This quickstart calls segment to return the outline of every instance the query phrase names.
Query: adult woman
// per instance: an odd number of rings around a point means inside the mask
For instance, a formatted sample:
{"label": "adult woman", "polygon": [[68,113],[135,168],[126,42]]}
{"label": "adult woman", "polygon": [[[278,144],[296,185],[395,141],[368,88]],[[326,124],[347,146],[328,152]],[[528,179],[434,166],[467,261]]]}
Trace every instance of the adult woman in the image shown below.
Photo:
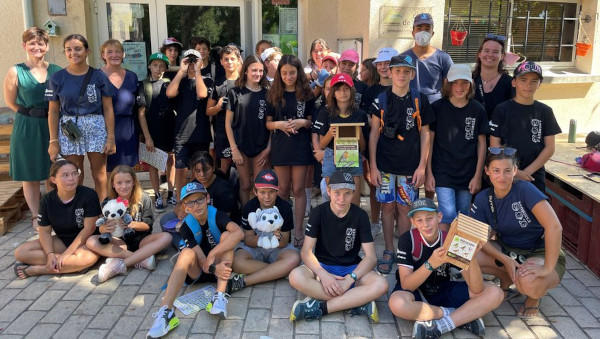
{"label": "adult woman", "polygon": [[236,81],[236,86],[229,91],[226,112],[225,129],[230,146],[233,160],[239,173],[240,189],[240,201],[243,206],[249,199],[252,176],[269,167],[270,139],[270,133],[266,126],[265,114],[267,109],[266,100],[266,80],[264,76],[264,65],[261,59],[255,55],[249,55],[243,62],[241,75]]}
{"label": "adult woman", "polygon": [[172,37],[169,37],[164,40],[163,44],[160,49],[161,53],[166,55],[169,60],[169,68],[165,71],[163,76],[171,80],[174,78],[177,73],[179,66],[179,57],[183,49],[183,45],[176,39]]}
{"label": "adult woman", "polygon": [[490,147],[486,161],[485,172],[489,176],[492,187],[481,191],[476,197],[470,214],[476,219],[491,225],[497,240],[488,242],[482,249],[487,256],[480,261],[482,272],[493,274],[501,280],[500,286],[509,294],[509,286],[514,282],[519,292],[527,296],[517,315],[524,316],[535,316],[539,308],[539,300],[548,290],[557,286],[565,272],[565,256],[561,249],[562,226],[545,195],[529,182],[520,180],[513,180],[517,172],[515,149]]}
{"label": "adult woman", "polygon": [[[72,34],[65,38],[63,45],[69,64],[66,68],[53,74],[48,83],[45,95],[45,100],[49,101],[49,115],[48,120],[50,137],[48,151],[53,162],[59,153],[67,159],[76,164],[78,168],[82,170],[78,180],[81,185],[84,178],[83,167],[84,155],[88,155],[96,191],[100,199],[105,199],[107,192],[106,157],[116,152],[114,129],[114,116],[111,96],[115,94],[115,88],[103,72],[92,68],[86,61],[89,54],[88,41],[81,34]],[[74,134],[77,130],[81,136]]]}
{"label": "adult woman", "polygon": [[[87,239],[95,232],[95,223],[101,213],[98,197],[92,189],[78,185],[79,171],[76,164],[68,160],[58,159],[50,168],[50,180],[53,190],[44,196],[41,202],[38,218],[39,228],[39,239],[27,242],[19,246],[15,251],[15,257],[17,261],[14,266],[15,275],[22,279],[35,275],[67,273],[77,272],[92,266],[100,257],[85,246]],[[53,230],[56,235],[51,235]]]}
{"label": "adult woman", "polygon": [[[152,270],[156,268],[156,261],[154,255],[167,246],[171,241],[171,234],[164,232],[151,234],[154,220],[152,209],[152,199],[143,191],[135,173],[131,167],[124,165],[118,165],[111,174],[109,182],[110,188],[109,195],[105,202],[109,199],[119,199],[127,200],[128,204],[127,212],[131,215],[133,221],[125,227],[136,231],[128,237],[119,238],[111,237],[110,242],[105,245],[100,243],[98,235],[91,236],[87,241],[87,246],[96,253],[107,258],[106,263],[100,266],[98,273],[98,281],[103,282],[118,274],[124,274],[130,266]],[[110,233],[114,231],[118,221],[110,221],[99,227],[100,233]]]}
{"label": "adult woman", "polygon": [[369,86],[379,83],[379,75],[377,69],[373,63],[376,58],[370,58],[362,60],[362,65],[360,69],[360,79]]}
{"label": "adult woman", "polygon": [[24,196],[31,212],[33,228],[37,232],[38,226],[37,219],[40,197],[40,181],[47,180],[49,176],[50,160],[47,154],[49,137],[48,128],[48,105],[44,100],[44,92],[46,88],[46,82],[53,73],[60,70],[59,66],[44,61],[44,57],[48,49],[49,36],[45,30],[35,27],[31,27],[22,34],[22,46],[27,55],[26,61],[10,68],[4,80],[4,97],[7,106],[16,112],[10,143],[9,174],[14,181],[22,181]]}
{"label": "adult woman", "polygon": [[138,79],[135,73],[122,67],[123,60],[125,56],[122,44],[118,40],[108,39],[101,47],[101,57],[105,65],[101,70],[107,75],[110,81],[117,90],[112,97],[112,101],[114,113],[114,131],[116,147],[116,153],[108,156],[107,161],[107,168],[108,176],[117,165],[122,165],[135,166],[138,161],[138,148],[139,142],[133,115],[135,106],[137,106],[140,125],[146,140],[151,140],[144,112],[143,104],[136,101],[138,94]]}
{"label": "adult woman", "polygon": [[483,104],[486,110],[488,119],[489,120],[496,105],[511,98],[513,92],[511,83],[512,77],[504,70],[505,44],[507,37],[488,34],[484,40],[478,51],[475,68],[473,74],[475,93],[474,99]]}
{"label": "adult woman", "polygon": [[267,112],[267,128],[273,131],[271,141],[272,148],[271,155],[271,162],[279,180],[279,186],[278,195],[285,200],[289,199],[290,188],[293,187],[295,223],[295,241],[298,248],[304,238],[303,221],[306,209],[306,199],[305,182],[308,168],[313,162],[310,128],[314,105],[314,98],[306,77],[302,75],[303,68],[298,58],[292,55],[284,55],[281,59],[271,88],[268,93],[267,100],[269,104]]}

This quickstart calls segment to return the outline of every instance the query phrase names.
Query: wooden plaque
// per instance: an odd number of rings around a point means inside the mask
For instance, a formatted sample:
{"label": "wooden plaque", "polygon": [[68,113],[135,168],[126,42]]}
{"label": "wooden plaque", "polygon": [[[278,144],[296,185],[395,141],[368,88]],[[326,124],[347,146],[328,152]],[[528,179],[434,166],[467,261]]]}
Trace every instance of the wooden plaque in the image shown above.
{"label": "wooden plaque", "polygon": [[468,268],[473,256],[476,252],[479,244],[484,245],[488,240],[490,233],[490,229],[489,225],[467,216],[459,213],[459,215],[452,223],[443,246],[446,251],[446,261],[462,269]]}

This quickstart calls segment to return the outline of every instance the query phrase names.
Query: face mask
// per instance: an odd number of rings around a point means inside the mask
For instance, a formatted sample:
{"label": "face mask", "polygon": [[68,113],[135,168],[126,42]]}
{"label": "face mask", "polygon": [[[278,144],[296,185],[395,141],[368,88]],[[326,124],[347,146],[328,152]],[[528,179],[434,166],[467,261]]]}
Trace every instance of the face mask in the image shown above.
{"label": "face mask", "polygon": [[417,45],[422,46],[427,46],[430,42],[432,35],[432,34],[426,31],[420,31],[416,33],[415,34],[415,41]]}

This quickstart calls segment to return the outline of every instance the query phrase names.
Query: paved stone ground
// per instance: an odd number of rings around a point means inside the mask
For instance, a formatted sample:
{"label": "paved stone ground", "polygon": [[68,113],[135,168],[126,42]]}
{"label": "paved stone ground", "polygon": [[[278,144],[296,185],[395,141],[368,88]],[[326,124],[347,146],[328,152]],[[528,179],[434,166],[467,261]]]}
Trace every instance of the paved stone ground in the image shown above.
{"label": "paved stone ground", "polygon": [[[132,268],[126,276],[118,276],[102,284],[97,283],[97,265],[85,274],[35,277],[22,280],[16,278],[13,271],[14,249],[20,244],[34,237],[30,222],[22,221],[0,238],[0,337],[5,338],[144,338],[153,320],[152,315],[158,308],[162,295],[161,288],[167,280],[172,268],[169,258],[176,252],[171,249],[158,256],[158,267],[154,272]],[[386,338],[411,337],[412,323],[393,317],[387,305],[387,295],[377,300],[380,317],[380,324],[369,323],[365,316],[351,317],[347,314],[340,312],[326,316],[319,321],[291,323],[288,319],[293,301],[304,297],[289,286],[288,280],[282,279],[278,281],[247,288],[230,296],[227,320],[219,320],[204,311],[188,316],[180,315],[180,326],[165,338],[258,338],[265,335],[274,338]],[[489,338],[600,338],[600,280],[569,255],[566,274],[561,284],[542,300],[540,316],[526,320],[516,317],[516,311],[525,298],[520,297],[504,303],[492,313],[484,317]],[[467,338],[472,336],[468,331],[456,330],[444,338]],[[376,239],[377,253],[383,251],[383,239],[380,235]],[[391,290],[395,282],[393,274],[388,274]],[[187,287],[183,292],[190,292],[204,285]],[[154,229],[159,229],[157,220]]]}

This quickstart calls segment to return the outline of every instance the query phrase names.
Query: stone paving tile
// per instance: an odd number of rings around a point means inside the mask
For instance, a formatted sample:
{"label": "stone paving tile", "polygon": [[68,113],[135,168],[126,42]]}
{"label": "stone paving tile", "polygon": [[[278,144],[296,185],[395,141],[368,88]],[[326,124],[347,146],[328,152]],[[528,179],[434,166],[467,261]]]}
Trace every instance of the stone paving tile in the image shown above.
{"label": "stone paving tile", "polygon": [[553,325],[563,337],[568,338],[585,338],[585,333],[578,327],[576,322],[572,319],[568,317],[556,317]]}
{"label": "stone paving tile", "polygon": [[82,315],[71,315],[68,319],[60,328],[55,334],[55,338],[77,338],[78,335],[83,332],[83,331],[87,325],[93,318],[92,316]]}
{"label": "stone paving tile", "polygon": [[294,323],[289,321],[289,319],[277,319],[271,318],[269,324],[269,331],[268,336],[274,339],[288,339],[293,338],[293,331]]}
{"label": "stone paving tile", "polygon": [[10,326],[3,331],[3,333],[8,334],[17,334],[24,335],[28,333],[37,323],[45,314],[45,312],[39,311],[27,311],[22,313],[16,320],[12,322]]}
{"label": "stone paving tile", "polygon": [[39,324],[34,327],[31,330],[25,338],[26,339],[42,339],[51,338],[56,331],[57,331],[60,326],[59,324]]}
{"label": "stone paving tile", "polygon": [[64,291],[58,291],[48,290],[43,293],[29,308],[29,310],[42,310],[47,311],[51,309],[56,303],[66,292]]}
{"label": "stone paving tile", "polygon": [[[223,320],[219,322],[216,334],[215,333],[215,338],[224,339],[238,339],[242,331],[242,327],[244,326],[244,320]],[[266,319],[268,322],[268,315]],[[257,311],[262,311],[260,310],[254,310]],[[248,322],[245,323],[248,324]]]}
{"label": "stone paving tile", "polygon": [[46,323],[54,323],[63,324],[80,303],[80,301],[60,301],[55,304],[52,310],[47,313],[47,315],[40,321]]}

